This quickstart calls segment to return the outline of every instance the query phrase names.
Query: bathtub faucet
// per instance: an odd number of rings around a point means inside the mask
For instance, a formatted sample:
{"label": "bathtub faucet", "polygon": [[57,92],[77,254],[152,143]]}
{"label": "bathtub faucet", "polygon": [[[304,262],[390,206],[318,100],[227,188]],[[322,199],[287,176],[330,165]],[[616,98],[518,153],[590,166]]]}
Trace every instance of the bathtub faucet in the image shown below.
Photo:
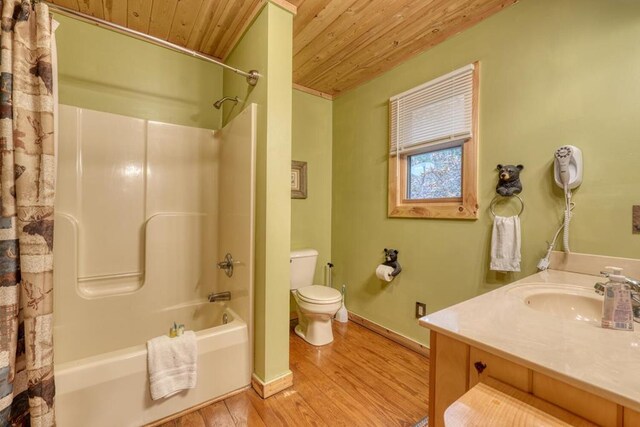
{"label": "bathtub faucet", "polygon": [[231,299],[231,293],[228,291],[224,291],[226,292],[214,293],[209,294],[208,298],[209,302],[226,301],[230,301]]}

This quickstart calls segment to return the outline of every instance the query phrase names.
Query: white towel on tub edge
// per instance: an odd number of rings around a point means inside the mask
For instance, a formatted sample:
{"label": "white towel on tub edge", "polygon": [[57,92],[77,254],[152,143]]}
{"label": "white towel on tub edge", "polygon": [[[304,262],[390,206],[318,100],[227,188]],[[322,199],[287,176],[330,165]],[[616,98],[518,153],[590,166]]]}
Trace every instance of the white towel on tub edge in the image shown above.
{"label": "white towel on tub edge", "polygon": [[147,342],[148,362],[148,369],[151,398],[155,400],[168,397],[183,390],[195,388],[197,376],[197,345],[195,333],[187,330],[183,335],[173,338],[162,336],[151,339]]}

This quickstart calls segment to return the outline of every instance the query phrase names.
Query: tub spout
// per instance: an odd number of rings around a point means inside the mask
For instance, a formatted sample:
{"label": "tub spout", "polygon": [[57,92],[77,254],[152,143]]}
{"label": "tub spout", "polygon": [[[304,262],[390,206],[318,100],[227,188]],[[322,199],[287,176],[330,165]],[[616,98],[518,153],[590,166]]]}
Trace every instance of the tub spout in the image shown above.
{"label": "tub spout", "polygon": [[209,294],[208,298],[209,302],[226,301],[230,301],[231,299],[231,293],[228,291],[224,291],[226,292],[214,293]]}

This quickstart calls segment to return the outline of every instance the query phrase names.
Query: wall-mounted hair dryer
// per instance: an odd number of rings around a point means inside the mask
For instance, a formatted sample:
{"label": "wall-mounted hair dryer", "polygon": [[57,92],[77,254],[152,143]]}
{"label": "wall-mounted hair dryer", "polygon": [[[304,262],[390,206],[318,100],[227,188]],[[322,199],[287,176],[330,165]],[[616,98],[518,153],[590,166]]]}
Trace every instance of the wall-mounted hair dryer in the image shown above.
{"label": "wall-mounted hair dryer", "polygon": [[561,188],[570,190],[576,188],[582,183],[583,167],[582,151],[578,148],[570,145],[559,147],[555,152],[554,169],[554,176],[556,184]]}
{"label": "wall-mounted hair dryer", "polygon": [[572,201],[572,190],[581,185],[583,173],[583,162],[582,151],[577,147],[570,145],[566,145],[558,148],[554,154],[554,179],[556,184],[564,190],[565,206],[563,223],[555,234],[553,240],[549,244],[546,255],[538,264],[538,270],[546,270],[549,265],[549,260],[557,239],[561,231],[563,231],[563,248],[566,253],[570,252],[569,235],[569,227],[573,210],[575,205]]}

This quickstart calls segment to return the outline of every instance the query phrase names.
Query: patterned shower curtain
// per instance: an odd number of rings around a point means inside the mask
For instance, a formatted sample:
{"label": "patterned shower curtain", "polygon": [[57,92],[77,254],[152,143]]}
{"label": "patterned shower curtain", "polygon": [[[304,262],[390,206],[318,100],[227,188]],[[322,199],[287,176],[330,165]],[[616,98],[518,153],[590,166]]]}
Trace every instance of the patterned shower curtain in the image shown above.
{"label": "patterned shower curtain", "polygon": [[33,5],[28,1],[0,0],[1,10],[0,54],[0,345],[0,426],[55,426],[54,407],[53,345],[52,341],[53,319],[53,225],[55,177],[54,117],[53,82],[51,52],[51,19],[46,4]]}

